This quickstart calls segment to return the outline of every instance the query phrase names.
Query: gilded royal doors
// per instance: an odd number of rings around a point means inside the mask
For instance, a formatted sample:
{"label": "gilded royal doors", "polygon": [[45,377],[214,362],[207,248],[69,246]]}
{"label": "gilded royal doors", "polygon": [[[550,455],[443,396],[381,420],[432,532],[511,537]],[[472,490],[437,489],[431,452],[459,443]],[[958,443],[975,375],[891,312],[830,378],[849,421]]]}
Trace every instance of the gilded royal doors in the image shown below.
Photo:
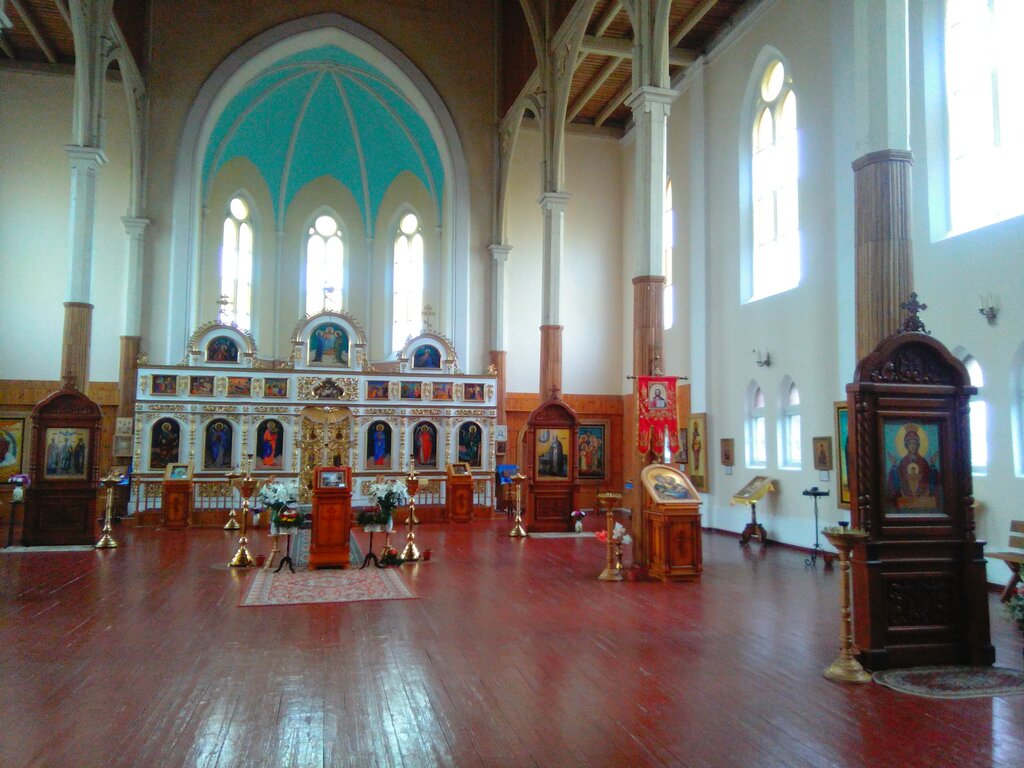
{"label": "gilded royal doors", "polygon": [[323,406],[319,407],[311,406],[304,409],[301,414],[301,430],[299,444],[301,461],[299,479],[301,501],[309,501],[314,467],[323,466],[351,466],[351,412],[346,408]]}

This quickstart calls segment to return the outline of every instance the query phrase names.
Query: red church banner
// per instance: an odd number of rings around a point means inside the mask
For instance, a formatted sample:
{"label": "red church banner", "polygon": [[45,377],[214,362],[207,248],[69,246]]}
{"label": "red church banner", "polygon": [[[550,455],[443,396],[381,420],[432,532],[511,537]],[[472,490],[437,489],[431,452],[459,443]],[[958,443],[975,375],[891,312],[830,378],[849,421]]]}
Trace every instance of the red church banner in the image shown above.
{"label": "red church banner", "polygon": [[642,453],[646,453],[653,448],[656,453],[660,453],[665,442],[665,436],[667,431],[670,449],[674,452],[679,451],[676,400],[676,385],[677,377],[666,376],[656,377],[640,376],[638,380],[638,450]]}

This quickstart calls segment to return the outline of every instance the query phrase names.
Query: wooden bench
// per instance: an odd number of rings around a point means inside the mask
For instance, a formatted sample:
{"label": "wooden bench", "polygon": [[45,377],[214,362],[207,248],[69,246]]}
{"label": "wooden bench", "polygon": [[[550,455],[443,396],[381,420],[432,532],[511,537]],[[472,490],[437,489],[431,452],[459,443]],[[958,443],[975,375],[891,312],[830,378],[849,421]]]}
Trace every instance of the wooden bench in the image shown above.
{"label": "wooden bench", "polygon": [[1021,569],[1024,564],[1024,520],[1013,520],[1011,524],[1011,532],[1009,538],[1009,551],[985,553],[987,557],[1003,560],[1011,570],[1012,574],[1001,596],[1002,603],[1009,601],[1017,584],[1021,581]]}

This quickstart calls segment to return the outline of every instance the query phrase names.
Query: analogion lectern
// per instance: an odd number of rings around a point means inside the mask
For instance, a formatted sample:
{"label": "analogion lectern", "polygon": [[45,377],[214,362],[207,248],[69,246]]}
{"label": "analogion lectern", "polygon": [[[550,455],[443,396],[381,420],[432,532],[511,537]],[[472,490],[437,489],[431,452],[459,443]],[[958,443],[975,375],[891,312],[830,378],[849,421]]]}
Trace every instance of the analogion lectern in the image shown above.
{"label": "analogion lectern", "polygon": [[348,568],[350,556],[351,505],[351,467],[317,467],[314,472],[312,494],[312,526],[310,542],[309,568],[332,567]]}
{"label": "analogion lectern", "polygon": [[460,462],[447,465],[446,509],[449,522],[470,522],[473,517],[473,479],[468,462]]}
{"label": "analogion lectern", "polygon": [[169,529],[182,529],[190,526],[193,506],[193,492],[192,465],[174,463],[166,465],[162,493],[161,511],[164,517],[164,526]]}
{"label": "analogion lectern", "polygon": [[771,478],[763,476],[756,476],[731,498],[731,504],[744,504],[750,506],[751,520],[746,525],[741,535],[740,546],[747,546],[752,538],[757,538],[763,547],[768,543],[766,531],[763,525],[757,521],[756,508],[757,502],[774,489]]}
{"label": "analogion lectern", "polygon": [[663,581],[686,581],[699,579],[702,571],[701,515],[700,509],[702,502],[698,492],[687,476],[674,467],[661,464],[654,464],[643,468],[641,478],[649,499],[645,517],[645,537],[648,545],[650,575]]}

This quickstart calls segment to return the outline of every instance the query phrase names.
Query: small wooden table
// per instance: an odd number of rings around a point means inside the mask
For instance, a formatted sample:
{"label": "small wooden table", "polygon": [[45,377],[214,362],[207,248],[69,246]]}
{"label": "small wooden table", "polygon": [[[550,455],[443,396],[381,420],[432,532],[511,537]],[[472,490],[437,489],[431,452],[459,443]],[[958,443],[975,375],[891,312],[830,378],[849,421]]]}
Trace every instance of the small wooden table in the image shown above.
{"label": "small wooden table", "polygon": [[[285,555],[280,561],[274,573],[279,573],[286,564],[291,572],[294,573],[293,561],[290,555],[290,547],[292,535],[299,530],[299,526],[272,526],[270,535],[276,537],[285,536],[286,540]],[[273,560],[267,566],[268,570],[273,564]],[[275,545],[274,552],[278,551]]]}

